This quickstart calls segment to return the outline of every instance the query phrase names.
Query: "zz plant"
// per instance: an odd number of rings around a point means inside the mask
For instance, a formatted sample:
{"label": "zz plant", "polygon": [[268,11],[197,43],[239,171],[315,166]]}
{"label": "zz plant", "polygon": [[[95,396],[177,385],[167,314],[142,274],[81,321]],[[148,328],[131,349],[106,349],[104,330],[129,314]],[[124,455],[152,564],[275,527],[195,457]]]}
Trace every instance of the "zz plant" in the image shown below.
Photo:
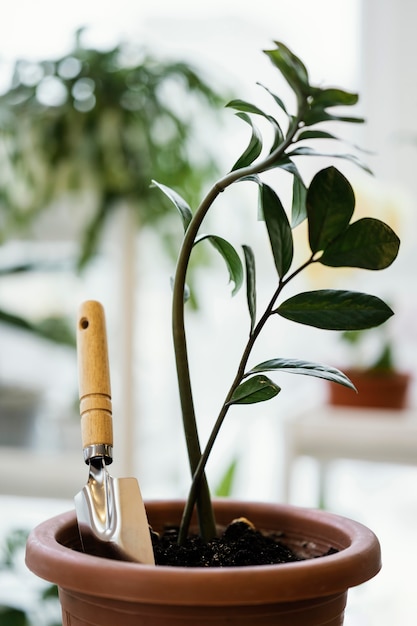
{"label": "zz plant", "polygon": [[[357,103],[358,95],[339,89],[318,87],[311,84],[305,64],[282,43],[275,41],[275,48],[264,51],[295,94],[296,113],[290,113],[282,99],[267,89],[276,114],[271,114],[243,100],[234,100],[227,105],[252,129],[249,145],[229,172],[214,184],[194,212],[177,192],[158,182],[153,183],[175,204],[182,219],[184,235],[178,258],[173,285],[172,324],[178,383],[189,461],[193,478],[181,525],[179,542],[185,541],[192,512],[196,504],[201,536],[208,541],[215,533],[215,522],[205,472],[206,464],[219,431],[231,406],[266,401],[277,395],[281,388],[267,376],[268,371],[277,374],[285,372],[319,377],[353,388],[351,381],[338,369],[311,362],[273,357],[254,365],[249,364],[253,346],[267,323],[278,316],[302,324],[329,330],[356,330],[374,327],[386,321],[394,312],[378,297],[355,291],[323,289],[298,293],[287,299],[282,298],[283,290],[306,268],[317,263],[331,267],[347,267],[380,270],[389,266],[398,255],[399,238],[388,225],[377,219],[367,217],[353,221],[355,198],[351,185],[342,173],[332,165],[316,173],[307,189],[296,164],[297,156],[319,155],[316,150],[305,144],[306,140],[339,140],[321,126],[322,122],[361,123],[362,119],[333,112],[336,106],[349,107]],[[192,391],[185,329],[186,277],[193,249],[202,239],[208,239],[224,258],[234,287],[233,294],[246,282],[248,318],[248,336],[228,392],[221,406],[204,450],[200,445]],[[249,181],[258,187],[260,212],[265,225],[275,267],[270,298],[264,310],[258,313],[255,257],[250,245],[243,245],[242,258],[229,242],[215,234],[201,235],[199,230],[218,195],[239,181]],[[276,168],[283,169],[293,177],[292,207],[287,212],[276,191],[262,179],[261,174]],[[300,265],[295,265],[293,230],[306,219],[308,224],[309,255]],[[273,131],[272,147],[265,149],[263,136],[253,118],[263,118]],[[347,158],[361,165],[354,154],[334,154],[325,156]]]}

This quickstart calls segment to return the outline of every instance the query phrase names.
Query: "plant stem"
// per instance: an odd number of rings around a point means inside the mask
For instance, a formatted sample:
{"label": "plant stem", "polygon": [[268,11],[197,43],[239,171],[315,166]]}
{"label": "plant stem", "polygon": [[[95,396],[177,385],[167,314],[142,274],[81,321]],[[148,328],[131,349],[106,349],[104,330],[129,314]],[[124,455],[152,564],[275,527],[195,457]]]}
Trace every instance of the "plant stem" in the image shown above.
{"label": "plant stem", "polygon": [[309,265],[315,261],[312,256],[296,270],[284,280],[280,280],[279,284],[262,316],[251,333],[242,355],[236,374],[210,435],[205,448],[201,455],[193,476],[192,482],[187,501],[182,517],[178,539],[178,543],[182,544],[185,540],[187,536],[193,510],[201,483],[206,464],[218,434],[231,405],[230,401],[236,389],[240,384],[245,376],[245,372],[248,360],[255,342],[259,336],[270,316],[274,314],[274,306],[279,296],[285,285]]}
{"label": "plant stem", "polygon": [[[215,520],[208,486],[204,471],[207,460],[218,431],[228,410],[231,395],[242,377],[245,366],[254,342],[269,315],[282,287],[279,287],[264,316],[252,333],[244,353],[234,382],[224,404],[203,455],[201,451],[196,421],[189,366],[184,316],[184,297],[187,269],[197,234],[204,219],[215,200],[221,192],[238,180],[267,170],[281,157],[292,142],[302,119],[301,106],[298,115],[293,118],[285,140],[268,156],[260,162],[231,172],[218,181],[209,191],[196,211],[186,231],[179,255],[174,279],[172,313],[172,329],[178,382],[184,429],[190,466],[193,477],[193,481],[187,505],[187,518],[191,518],[192,510],[196,502],[201,537],[206,541],[215,536],[216,532]],[[181,532],[181,540],[185,540],[184,533],[189,529],[187,524],[187,530]]]}

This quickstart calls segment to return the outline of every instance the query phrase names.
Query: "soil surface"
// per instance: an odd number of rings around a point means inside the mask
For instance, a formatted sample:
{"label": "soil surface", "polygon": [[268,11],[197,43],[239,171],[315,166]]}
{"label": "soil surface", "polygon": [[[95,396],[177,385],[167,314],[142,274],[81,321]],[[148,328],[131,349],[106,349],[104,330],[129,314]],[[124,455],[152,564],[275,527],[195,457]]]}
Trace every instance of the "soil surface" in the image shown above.
{"label": "soil surface", "polygon": [[[220,567],[277,564],[305,560],[305,558],[297,555],[285,545],[285,537],[279,533],[263,533],[253,527],[251,523],[244,519],[234,521],[216,538],[206,544],[198,535],[190,535],[185,544],[181,546],[177,545],[178,527],[167,528],[162,534],[152,533],[152,537],[156,564],[161,565],[192,567]],[[332,549],[327,554],[337,551]]]}

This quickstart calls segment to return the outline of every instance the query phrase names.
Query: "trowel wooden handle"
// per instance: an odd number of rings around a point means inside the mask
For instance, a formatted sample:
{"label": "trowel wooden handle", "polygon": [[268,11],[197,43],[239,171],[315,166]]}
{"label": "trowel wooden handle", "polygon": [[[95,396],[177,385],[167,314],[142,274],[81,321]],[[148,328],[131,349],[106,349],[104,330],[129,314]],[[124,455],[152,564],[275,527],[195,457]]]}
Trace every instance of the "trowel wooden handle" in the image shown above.
{"label": "trowel wooden handle", "polygon": [[112,427],[112,409],[110,380],[105,317],[103,306],[99,302],[90,300],[83,303],[80,307],[77,326],[77,343],[80,405],[82,440],[85,461],[89,462],[92,458],[100,456],[105,458],[108,464],[112,459],[113,434]]}

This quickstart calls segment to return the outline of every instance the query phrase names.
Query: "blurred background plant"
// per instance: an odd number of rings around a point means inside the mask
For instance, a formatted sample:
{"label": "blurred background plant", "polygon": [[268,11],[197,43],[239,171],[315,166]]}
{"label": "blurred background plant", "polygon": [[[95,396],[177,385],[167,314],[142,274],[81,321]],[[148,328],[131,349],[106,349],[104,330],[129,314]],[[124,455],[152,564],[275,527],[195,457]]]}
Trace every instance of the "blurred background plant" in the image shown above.
{"label": "blurred background plant", "polygon": [[[200,125],[212,123],[222,99],[201,73],[186,62],[160,59],[143,48],[123,43],[105,51],[83,45],[83,28],[76,31],[74,47],[63,57],[38,61],[18,60],[15,64],[11,86],[0,96],[0,244],[4,245],[14,238],[42,237],[46,229],[50,240],[72,237],[76,244],[74,254],[41,261],[28,261],[25,257],[14,265],[6,264],[0,267],[0,276],[41,269],[55,270],[72,264],[75,269],[82,270],[97,252],[105,225],[112,214],[123,206],[132,213],[134,226],[157,228],[167,251],[171,249],[171,209],[150,188],[151,177],[159,177],[170,185],[184,187],[191,201],[199,194],[204,183],[216,170],[215,160],[207,149],[191,155],[189,141]],[[74,344],[63,319],[49,319],[37,324],[6,310],[0,310],[0,320],[64,343]]]}
{"label": "blurred background plant", "polygon": [[[27,585],[24,589],[23,557],[28,531],[21,529],[14,529],[3,539],[0,548],[0,576],[5,575],[4,583],[10,594],[14,599],[7,602],[0,601],[0,625],[5,626],[59,626],[61,622],[57,587],[41,581],[36,581],[32,578],[27,580]],[[3,588],[3,597],[5,596]]]}

